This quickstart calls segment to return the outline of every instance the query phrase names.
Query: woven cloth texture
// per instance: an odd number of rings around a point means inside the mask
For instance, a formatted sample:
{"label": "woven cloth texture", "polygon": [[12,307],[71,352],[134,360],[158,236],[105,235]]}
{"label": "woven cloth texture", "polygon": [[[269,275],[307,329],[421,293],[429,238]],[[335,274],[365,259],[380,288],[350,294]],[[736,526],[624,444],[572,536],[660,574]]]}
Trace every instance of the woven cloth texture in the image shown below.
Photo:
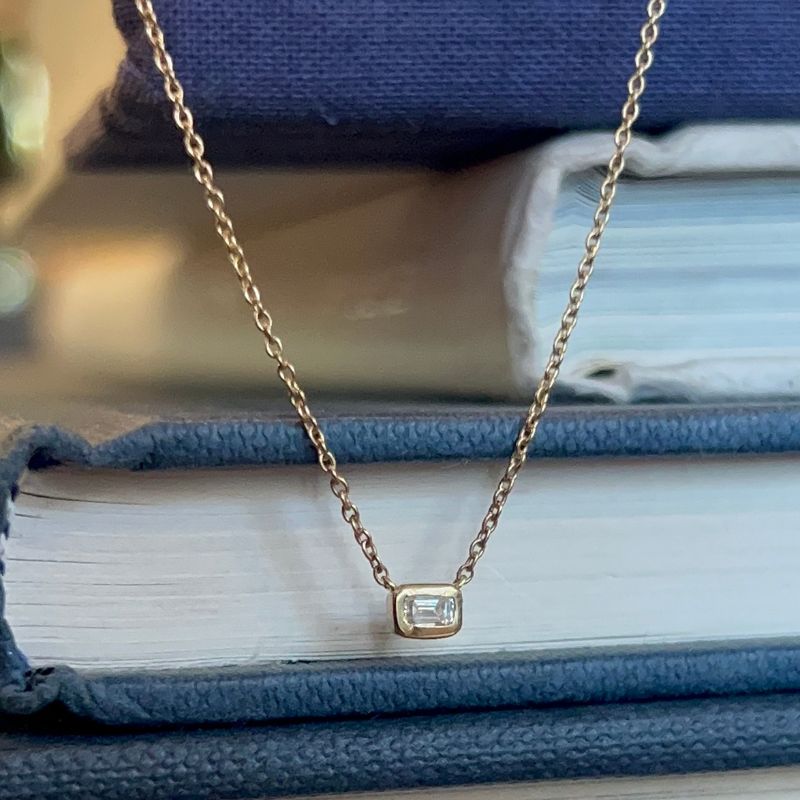
{"label": "woven cloth texture", "polygon": [[[399,162],[444,165],[467,162],[521,147],[566,129],[609,128],[616,124],[645,12],[645,0],[556,0],[485,2],[478,0],[410,0],[400,5],[379,0],[347,0],[335,3],[245,0],[156,0],[155,5],[189,101],[218,163]],[[796,31],[800,28],[800,5],[792,0],[727,0],[694,0],[672,3],[665,18],[638,128],[655,131],[698,120],[800,118],[800,64],[794,56]],[[132,0],[114,0],[115,17],[130,49],[115,85],[90,123],[82,126],[70,145],[77,162],[87,166],[131,161],[181,161],[180,140],[164,121],[168,112]]]}

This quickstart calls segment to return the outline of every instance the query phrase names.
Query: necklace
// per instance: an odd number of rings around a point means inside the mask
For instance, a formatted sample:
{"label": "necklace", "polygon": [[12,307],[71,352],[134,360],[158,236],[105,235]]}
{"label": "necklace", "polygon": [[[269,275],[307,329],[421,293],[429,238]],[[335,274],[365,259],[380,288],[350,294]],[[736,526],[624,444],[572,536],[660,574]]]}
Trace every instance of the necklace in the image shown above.
{"label": "necklace", "polygon": [[524,464],[558,376],[609,218],[618,181],[624,168],[624,157],[640,110],[639,101],[645,89],[645,75],[653,63],[653,47],[659,35],[659,23],[666,10],[666,0],[649,0],[646,7],[647,19],[640,32],[640,45],[635,57],[635,68],[627,84],[628,95],[621,109],[621,121],[614,135],[614,148],[607,167],[593,221],[560,324],[546,366],[518,434],[509,461],[499,481],[481,525],[452,581],[440,584],[396,584],[391,577],[350,493],[348,482],[340,472],[335,457],[299,383],[295,367],[284,354],[283,342],[273,331],[273,318],[265,307],[226,208],[224,197],[217,185],[211,165],[205,156],[205,145],[196,128],[151,0],[134,0],[152,50],[154,62],[163,79],[164,91],[172,106],[174,123],[182,134],[184,148],[192,164],[194,178],[201,185],[207,205],[213,216],[216,232],[222,240],[257,329],[262,335],[266,355],[277,364],[277,374],[288,392],[289,400],[317,454],[318,465],[328,477],[331,490],[341,505],[341,513],[372,570],[374,581],[389,593],[390,612],[396,634],[410,638],[444,638],[458,633],[462,623],[462,589],[474,578],[475,568],[499,522],[502,511]]}

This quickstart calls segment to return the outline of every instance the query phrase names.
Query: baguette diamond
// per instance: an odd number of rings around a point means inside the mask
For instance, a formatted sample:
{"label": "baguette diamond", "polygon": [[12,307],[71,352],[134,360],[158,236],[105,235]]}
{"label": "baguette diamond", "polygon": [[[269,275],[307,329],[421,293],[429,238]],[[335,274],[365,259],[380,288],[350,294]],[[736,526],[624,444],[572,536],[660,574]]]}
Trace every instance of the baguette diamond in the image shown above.
{"label": "baguette diamond", "polygon": [[392,594],[391,601],[395,632],[407,638],[442,638],[454,635],[461,627],[461,591],[451,584],[409,584],[396,587]]}

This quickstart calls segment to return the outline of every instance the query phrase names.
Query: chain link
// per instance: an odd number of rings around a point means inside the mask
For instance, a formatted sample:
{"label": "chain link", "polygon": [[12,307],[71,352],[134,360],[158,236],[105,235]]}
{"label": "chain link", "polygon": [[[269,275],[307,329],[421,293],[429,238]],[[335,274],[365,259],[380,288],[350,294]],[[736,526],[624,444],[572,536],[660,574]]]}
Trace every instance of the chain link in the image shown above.
{"label": "chain link", "polygon": [[599,252],[601,240],[610,218],[610,214],[619,179],[625,164],[624,156],[632,137],[632,129],[640,113],[639,101],[645,89],[645,75],[653,62],[653,47],[659,35],[659,22],[666,10],[666,0],[650,0],[647,5],[647,20],[640,32],[640,46],[635,57],[635,69],[627,84],[628,96],[621,109],[621,122],[614,135],[614,151],[608,162],[605,176],[600,189],[600,198],[593,217],[593,225],[585,241],[585,252],[579,263],[576,277],[569,290],[568,301],[545,368],[516,440],[512,454],[494,493],[479,530],[468,549],[468,557],[455,573],[454,585],[461,588],[472,580],[477,563],[484,554],[491,536],[497,528],[504,506],[527,459],[529,450],[557,379],[566,353],[569,338],[577,323],[577,317]]}
{"label": "chain link", "polygon": [[[225,246],[229,260],[239,281],[243,298],[252,311],[254,323],[262,335],[266,355],[276,363],[278,376],[286,388],[291,403],[316,452],[321,469],[328,475],[331,491],[341,504],[341,516],[351,528],[356,541],[371,567],[375,581],[390,592],[396,586],[380,557],[374,539],[364,525],[358,508],[351,499],[348,482],[339,472],[335,456],[328,445],[324,433],[312,412],[293,365],[285,356],[281,340],[273,331],[273,319],[264,305],[226,208],[224,196],[216,184],[212,167],[206,158],[204,141],[196,130],[192,112],[188,107],[151,0],[134,0],[152,49],[154,64],[163,78],[164,90],[172,106],[174,123],[182,134],[184,148],[191,161],[194,177],[203,189],[206,203],[214,218],[215,229]],[[599,250],[603,233],[607,225],[619,178],[624,168],[624,155],[632,137],[632,128],[640,113],[639,101],[645,89],[645,75],[653,62],[653,47],[658,37],[660,21],[666,10],[666,0],[648,0],[647,21],[641,29],[640,46],[635,57],[635,69],[627,83],[628,95],[621,109],[621,122],[614,135],[614,151],[608,163],[591,229],[585,241],[585,251],[578,268],[549,358],[516,440],[512,454],[493,495],[491,503],[477,534],[469,546],[468,557],[455,573],[454,585],[461,588],[472,580],[477,562],[484,554],[489,540],[498,525],[504,506],[527,459],[528,452],[555,385]]]}

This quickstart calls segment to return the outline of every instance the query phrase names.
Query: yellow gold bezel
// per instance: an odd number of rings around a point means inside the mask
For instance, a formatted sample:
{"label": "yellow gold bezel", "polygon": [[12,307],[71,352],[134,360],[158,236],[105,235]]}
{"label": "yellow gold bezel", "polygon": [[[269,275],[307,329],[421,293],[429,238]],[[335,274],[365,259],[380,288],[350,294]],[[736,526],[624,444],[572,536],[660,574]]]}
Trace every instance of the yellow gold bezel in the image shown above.
{"label": "yellow gold bezel", "polygon": [[[453,636],[462,628],[462,593],[457,587],[451,584],[406,584],[395,587],[390,596],[390,601],[395,633],[407,638],[422,639],[438,639]],[[455,602],[455,611],[453,623],[445,625],[429,625],[422,626],[414,624],[407,616],[405,612],[405,604],[408,598],[416,596],[433,596],[443,598],[452,598]]]}

